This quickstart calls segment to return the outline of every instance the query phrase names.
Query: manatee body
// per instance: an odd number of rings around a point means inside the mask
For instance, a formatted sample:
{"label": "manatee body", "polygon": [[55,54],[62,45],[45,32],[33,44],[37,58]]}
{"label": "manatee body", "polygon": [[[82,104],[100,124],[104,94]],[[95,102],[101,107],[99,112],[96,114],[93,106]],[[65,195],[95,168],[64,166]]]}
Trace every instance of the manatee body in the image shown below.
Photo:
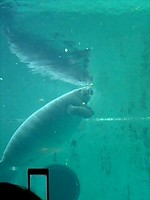
{"label": "manatee body", "polygon": [[[52,79],[56,79],[71,83],[77,85],[85,85],[93,83],[92,77],[89,73],[88,68],[89,67],[90,49],[88,48],[80,49],[80,45],[64,36],[59,37],[59,35],[62,35],[61,31],[57,33],[53,30],[50,31],[48,39],[41,37],[41,33],[34,33],[24,28],[24,21],[25,19],[19,11],[19,5],[13,1],[9,2],[5,0],[0,0],[0,31],[6,36],[11,52],[17,56],[21,62],[26,64],[30,68],[33,73],[38,73],[44,76],[48,77]],[[53,14],[49,13],[49,17],[53,19]],[[23,22],[20,20],[23,19]]]}
{"label": "manatee body", "polygon": [[87,104],[90,100],[93,93],[93,90],[89,87],[84,87],[82,88],[76,89],[59,97],[52,101],[48,103],[40,109],[35,112],[24,121],[22,125],[18,128],[10,140],[3,154],[1,162],[2,163],[12,167],[30,165],[30,162],[35,162],[46,156],[50,153],[55,149],[59,149],[62,144],[67,141],[75,129],[77,125],[81,120],[83,118],[89,118],[93,115],[93,111],[89,108]]}
{"label": "manatee body", "polygon": [[6,37],[8,41],[11,52],[17,56],[21,62],[25,63],[29,67],[33,73],[38,73],[43,75],[52,79],[56,79],[71,83],[71,84],[80,85],[91,84],[93,80],[88,71],[90,49],[86,49],[80,50],[74,45],[70,46],[66,43],[62,41],[56,40],[52,36],[50,40],[43,39],[38,36],[31,33],[22,31],[16,30],[9,26],[8,26],[3,29],[3,32]]}

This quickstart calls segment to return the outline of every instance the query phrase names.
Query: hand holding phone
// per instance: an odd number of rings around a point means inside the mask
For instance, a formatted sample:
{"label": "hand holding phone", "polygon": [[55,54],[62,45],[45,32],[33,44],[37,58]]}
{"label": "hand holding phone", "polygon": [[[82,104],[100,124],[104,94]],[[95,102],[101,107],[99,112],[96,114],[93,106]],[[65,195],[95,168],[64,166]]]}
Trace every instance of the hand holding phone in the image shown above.
{"label": "hand holding phone", "polygon": [[40,168],[35,169],[28,169],[28,189],[32,191],[44,200],[49,200],[49,170],[45,168]]}

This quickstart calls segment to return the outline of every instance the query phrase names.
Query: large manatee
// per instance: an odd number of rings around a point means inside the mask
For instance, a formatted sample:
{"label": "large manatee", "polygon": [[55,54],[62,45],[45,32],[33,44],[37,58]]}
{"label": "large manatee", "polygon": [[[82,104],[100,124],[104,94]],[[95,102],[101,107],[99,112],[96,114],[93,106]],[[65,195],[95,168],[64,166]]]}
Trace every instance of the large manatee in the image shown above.
{"label": "large manatee", "polygon": [[[40,37],[30,33],[16,30],[11,27],[8,27],[3,30],[3,32],[7,38],[10,48],[11,52],[17,56],[20,60],[20,61],[24,63],[31,69],[33,73],[39,73],[44,76],[49,77],[53,79],[57,79],[77,85],[84,85],[91,84],[93,80],[88,71],[89,57],[90,49],[88,48],[81,50],[74,45],[72,41],[63,41],[56,39],[51,36],[51,40],[41,39]],[[69,45],[70,42],[73,45]]]}
{"label": "large manatee", "polygon": [[32,164],[36,163],[45,157],[51,154],[55,149],[59,149],[61,145],[67,141],[71,135],[82,118],[89,118],[93,115],[93,111],[87,105],[91,98],[93,91],[91,87],[85,87],[76,89],[57,98],[48,103],[40,109],[35,112],[25,120],[22,124],[16,131],[13,135],[8,144],[3,154],[1,162],[0,169],[4,168],[8,168],[15,169],[22,166],[29,166]]}
{"label": "large manatee", "polygon": [[[44,35],[42,36],[40,32],[33,32],[24,28],[24,22],[20,21],[23,14],[19,12],[15,3],[6,2],[2,0],[2,3],[0,3],[0,28],[2,33],[6,36],[11,52],[17,56],[21,62],[25,63],[29,67],[33,73],[38,73],[49,78],[54,79],[61,80],[72,84],[79,85],[84,85],[91,84],[93,80],[88,70],[89,64],[90,49],[88,48],[80,49],[80,45],[75,41],[73,41],[59,31],[58,33],[54,30],[49,30],[49,37],[46,39]],[[49,12],[50,19],[53,18],[53,14]],[[31,23],[31,27],[33,26]]]}

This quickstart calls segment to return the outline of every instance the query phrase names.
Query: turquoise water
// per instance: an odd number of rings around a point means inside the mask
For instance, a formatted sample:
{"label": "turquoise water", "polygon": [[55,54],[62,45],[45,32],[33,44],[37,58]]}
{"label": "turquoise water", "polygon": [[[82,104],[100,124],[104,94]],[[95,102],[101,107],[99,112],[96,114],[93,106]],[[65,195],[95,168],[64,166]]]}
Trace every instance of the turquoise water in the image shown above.
{"label": "turquoise water", "polygon": [[[94,93],[89,103],[90,106],[94,112],[92,118],[82,120],[79,126],[73,127],[74,134],[67,139],[67,144],[57,149],[50,159],[49,164],[59,164],[66,165],[72,169],[76,173],[79,178],[80,184],[80,193],[79,200],[98,200],[102,199],[109,200],[149,200],[150,196],[150,103],[150,11],[149,13],[150,5],[149,1],[141,2],[137,0],[131,1],[92,1],[62,1],[40,1],[38,0],[34,2],[17,0],[15,4],[14,1],[7,1],[8,5],[13,4],[11,11],[13,18],[1,18],[2,26],[10,26],[22,33],[29,33],[47,42],[51,41],[54,37],[58,49],[65,48],[65,46],[61,47],[60,40],[69,41],[76,45],[77,50],[90,49],[87,69],[89,73],[93,78],[93,87]],[[1,83],[0,96],[0,156],[2,156],[4,150],[12,135],[25,119],[48,102],[63,94],[81,86],[79,83],[75,84],[69,81],[62,80],[60,75],[58,79],[53,79],[40,73],[35,73],[29,68],[25,62],[22,62],[16,54],[10,50],[7,38],[3,32],[0,36],[0,85]],[[21,170],[14,182],[19,184],[26,185],[26,177]],[[22,41],[32,44],[33,38],[27,37]],[[80,70],[83,66],[78,65],[76,74],[80,75]],[[79,59],[79,65],[81,61],[79,57],[74,57]]]}

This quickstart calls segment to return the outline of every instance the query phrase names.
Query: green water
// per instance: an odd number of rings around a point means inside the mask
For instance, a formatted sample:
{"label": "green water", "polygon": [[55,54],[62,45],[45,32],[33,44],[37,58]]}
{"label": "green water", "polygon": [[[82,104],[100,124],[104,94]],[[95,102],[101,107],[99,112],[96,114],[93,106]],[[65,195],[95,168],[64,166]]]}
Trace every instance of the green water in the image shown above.
{"label": "green water", "polygon": [[[29,1],[18,1],[19,7],[20,17],[15,19],[16,23],[14,26],[24,31],[35,33],[41,37],[48,39],[51,34],[58,33],[64,37],[79,44],[82,49],[86,48],[90,48],[90,60],[88,70],[93,77],[93,86],[94,94],[90,102],[90,106],[93,110],[95,114],[92,118],[82,121],[81,125],[77,128],[75,126],[75,134],[70,138],[64,152],[57,155],[50,164],[59,164],[66,165],[75,171],[79,178],[81,188],[80,193],[79,200],[141,200],[150,200],[150,11],[150,2],[148,1],[104,1],[66,1],[60,2],[59,0],[50,2],[48,0],[40,1],[39,0],[32,3]],[[59,80],[54,80],[44,77],[40,74],[35,74],[9,50],[6,38],[1,33],[0,38],[0,139],[0,156],[1,156],[10,138],[15,131],[26,118],[49,101],[60,95],[72,90],[78,86]],[[21,175],[18,178],[18,183],[26,185],[26,182]]]}

